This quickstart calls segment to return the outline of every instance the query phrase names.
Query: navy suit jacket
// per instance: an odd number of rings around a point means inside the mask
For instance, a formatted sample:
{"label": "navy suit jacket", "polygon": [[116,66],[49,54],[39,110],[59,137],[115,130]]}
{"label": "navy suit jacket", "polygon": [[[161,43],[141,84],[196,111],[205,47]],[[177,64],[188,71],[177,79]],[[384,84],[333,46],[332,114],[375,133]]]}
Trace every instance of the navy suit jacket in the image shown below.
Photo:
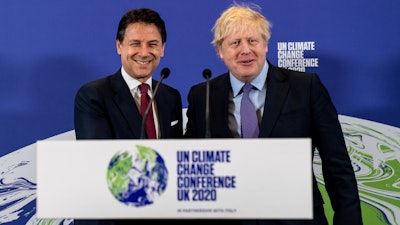
{"label": "navy suit jacket", "polygon": [[[79,139],[139,139],[141,135],[141,130],[142,118],[130,91],[119,70],[114,74],[86,84],[79,89],[76,95],[75,100],[74,119],[76,138]],[[183,134],[182,125],[182,103],[179,91],[165,84],[160,84],[155,99],[157,106],[160,130],[160,138],[181,138]],[[154,89],[158,81],[153,80],[152,84]]]}
{"label": "navy suit jacket", "polygon": [[[298,72],[275,67],[268,62],[269,66],[267,78],[267,92],[262,120],[261,119],[259,138],[286,138],[311,137],[313,147],[309,154],[312,158],[314,154],[314,150],[318,149],[322,162],[323,174],[327,191],[334,211],[334,225],[348,224],[357,225],[362,224],[360,203],[355,176],[347,150],[336,110],[326,89],[316,74]],[[233,135],[228,125],[228,96],[231,91],[229,74],[225,73],[215,78],[210,81],[209,117],[210,121],[210,132],[212,138],[232,138]],[[185,137],[192,138],[205,138],[205,110],[206,82],[191,87],[188,96],[188,108],[187,112],[188,120],[186,128]],[[314,207],[322,207],[323,201],[314,175],[313,180],[313,197]],[[280,224],[314,224],[303,221],[298,223],[289,221]],[[314,210],[314,218],[319,219],[325,215],[319,215]]]}
{"label": "navy suit jacket", "polygon": [[[75,98],[74,118],[76,138],[79,139],[139,139],[141,135],[142,118],[130,91],[119,70],[115,74],[93,81],[82,86],[78,91]],[[155,99],[157,106],[160,130],[160,138],[182,138],[183,134],[182,121],[182,101],[179,91],[165,84],[160,84]],[[75,225],[114,225],[145,224],[154,223],[158,221],[140,220],[74,220]],[[152,84],[154,89],[158,81],[153,80]]]}

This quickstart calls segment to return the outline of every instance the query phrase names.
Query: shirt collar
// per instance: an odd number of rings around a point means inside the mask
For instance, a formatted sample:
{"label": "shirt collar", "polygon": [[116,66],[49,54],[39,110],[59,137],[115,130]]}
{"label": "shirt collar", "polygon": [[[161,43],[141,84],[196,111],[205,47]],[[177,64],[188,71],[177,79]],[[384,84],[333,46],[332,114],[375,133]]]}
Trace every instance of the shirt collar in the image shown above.
{"label": "shirt collar", "polygon": [[[141,83],[141,82],[137,80],[132,77],[125,71],[123,67],[121,67],[121,73],[123,78],[128,86],[130,90],[133,90],[138,87]],[[148,89],[151,90],[152,88],[152,77],[151,77],[144,83],[147,83],[148,84],[150,88]]]}
{"label": "shirt collar", "polygon": [[[263,90],[262,89],[265,84],[265,82],[267,77],[267,73],[269,66],[267,62],[268,61],[266,61],[261,72],[256,77],[251,83],[253,86],[259,90]],[[233,92],[233,96],[236,97],[239,93],[244,84],[245,83],[241,81],[234,77],[230,71],[229,73],[230,79]]]}

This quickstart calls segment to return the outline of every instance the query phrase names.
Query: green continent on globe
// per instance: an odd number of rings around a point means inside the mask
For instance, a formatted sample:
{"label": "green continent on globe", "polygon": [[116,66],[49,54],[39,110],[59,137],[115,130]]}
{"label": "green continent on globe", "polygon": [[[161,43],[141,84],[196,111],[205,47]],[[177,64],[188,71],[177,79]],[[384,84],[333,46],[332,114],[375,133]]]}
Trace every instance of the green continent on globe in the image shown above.
{"label": "green continent on globe", "polygon": [[[151,148],[144,146],[137,145],[139,146],[137,146],[139,161],[143,162],[146,161],[151,162],[149,163],[154,164],[157,156],[155,152]],[[146,169],[146,164],[141,164],[140,166],[140,170],[143,171],[147,170]]]}
{"label": "green continent on globe", "polygon": [[128,174],[132,166],[132,156],[129,152],[125,151],[126,152],[115,154],[112,159],[107,172],[107,179],[109,187],[109,188],[112,193],[117,199],[120,197],[121,193],[125,192],[128,189],[129,185],[129,179]]}

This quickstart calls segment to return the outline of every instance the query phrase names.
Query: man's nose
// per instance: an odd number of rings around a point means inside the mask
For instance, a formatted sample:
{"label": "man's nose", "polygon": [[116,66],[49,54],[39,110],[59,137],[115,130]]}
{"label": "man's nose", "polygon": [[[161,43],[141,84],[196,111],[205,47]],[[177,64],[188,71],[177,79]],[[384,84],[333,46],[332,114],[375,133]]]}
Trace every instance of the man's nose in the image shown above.
{"label": "man's nose", "polygon": [[241,45],[241,54],[246,54],[250,53],[250,47],[248,43],[244,42],[242,42]]}
{"label": "man's nose", "polygon": [[145,56],[149,54],[149,48],[148,46],[143,44],[144,45],[141,45],[139,49],[139,53],[141,56]]}

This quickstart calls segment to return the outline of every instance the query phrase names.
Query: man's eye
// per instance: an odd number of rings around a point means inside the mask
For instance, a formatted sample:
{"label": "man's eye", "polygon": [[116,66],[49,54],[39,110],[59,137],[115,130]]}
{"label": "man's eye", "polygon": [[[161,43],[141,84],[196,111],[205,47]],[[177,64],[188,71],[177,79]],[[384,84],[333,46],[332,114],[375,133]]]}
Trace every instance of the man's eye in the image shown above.
{"label": "man's eye", "polygon": [[231,46],[238,46],[240,43],[240,41],[235,41],[231,43]]}
{"label": "man's eye", "polygon": [[254,44],[258,43],[258,40],[252,39],[250,39],[249,42],[250,44]]}

